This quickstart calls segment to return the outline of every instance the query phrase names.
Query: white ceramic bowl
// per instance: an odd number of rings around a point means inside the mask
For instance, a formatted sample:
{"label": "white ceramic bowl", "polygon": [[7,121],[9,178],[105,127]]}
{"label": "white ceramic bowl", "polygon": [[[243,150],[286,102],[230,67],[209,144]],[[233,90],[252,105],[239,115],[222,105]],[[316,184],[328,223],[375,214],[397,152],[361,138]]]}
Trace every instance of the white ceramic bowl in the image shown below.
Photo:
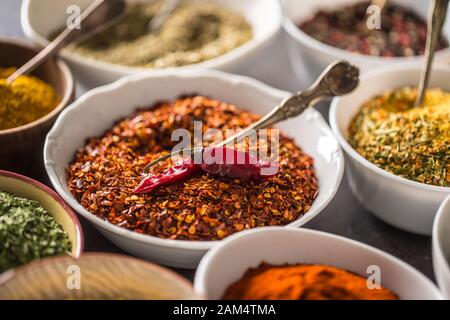
{"label": "white ceramic bowl", "polygon": [[[450,188],[428,185],[402,178],[387,172],[367,160],[356,152],[347,141],[348,128],[351,121],[360,109],[361,105],[377,95],[387,90],[392,90],[405,86],[415,86],[419,81],[422,65],[418,63],[407,63],[387,67],[372,71],[362,75],[360,85],[355,91],[344,97],[333,100],[330,112],[330,124],[345,152],[348,166],[346,171],[350,186],[355,196],[365,207],[387,223],[407,231],[427,235],[431,235],[433,221],[438,208],[446,196],[450,194]],[[435,65],[430,81],[430,87],[439,87],[450,92],[450,66],[440,65]]]}
{"label": "white ceramic bowl", "polygon": [[[136,68],[116,65],[95,60],[71,53],[63,50],[61,54],[71,67],[74,73],[83,86],[89,88],[109,83],[122,77],[140,72],[157,73],[172,73],[178,70],[191,70],[195,68],[214,69],[231,72],[239,70],[254,59],[268,46],[272,43],[281,28],[282,15],[278,0],[208,0],[224,7],[229,8],[243,15],[252,26],[254,38],[250,41],[226,54],[211,60],[197,64],[178,68],[160,69]],[[92,0],[23,0],[21,17],[23,30],[30,39],[43,46],[48,44],[48,36],[63,26],[68,16],[66,12],[67,5],[77,4],[84,9]],[[143,0],[126,0],[132,2]]]}
{"label": "white ceramic bowl", "polygon": [[245,231],[227,238],[218,246],[208,252],[201,261],[195,276],[194,286],[196,293],[210,299],[220,299],[231,284],[240,279],[249,268],[255,268],[263,262],[276,265],[301,263],[308,264],[322,264],[334,266],[368,277],[368,266],[379,266],[381,285],[393,291],[403,300],[416,299],[442,299],[440,292],[432,282],[420,272],[404,262],[384,252],[359,242],[327,233],[305,229],[290,229],[275,227],[267,227],[254,230]]}
{"label": "white ceramic bowl", "polygon": [[441,290],[447,299],[450,299],[450,195],[442,204],[438,211],[434,224],[433,229],[432,249],[434,273],[438,284]]}
{"label": "white ceramic bowl", "polygon": [[[192,241],[170,240],[139,234],[108,223],[90,213],[80,205],[67,189],[65,172],[77,149],[84,146],[87,137],[98,136],[111,127],[116,120],[132,114],[138,107],[149,106],[159,101],[172,100],[182,95],[194,92],[236,105],[255,113],[264,114],[290,93],[277,90],[249,78],[227,74],[216,71],[197,71],[177,75],[167,76],[138,75],[123,79],[113,84],[92,90],[74,103],[61,115],[48,135],[44,152],[46,170],[55,189],[76,211],[93,223],[104,235],[121,248],[133,254],[165,265],[190,268],[195,267],[206,251],[218,243],[217,241]],[[319,182],[319,193],[309,212],[288,226],[293,227],[301,226],[319,213],[333,197],[337,190],[342,177],[344,164],[343,155],[338,143],[322,116],[314,109],[309,109],[302,116],[280,124],[279,128],[287,135],[293,137],[303,150],[314,158],[316,171]]]}
{"label": "white ceramic bowl", "polygon": [[[325,9],[329,10],[357,2],[357,0],[317,0],[313,1],[305,0],[281,0],[283,5],[284,15],[283,26],[289,36],[286,37],[286,44],[292,67],[299,78],[304,79],[305,75],[309,75],[311,80],[317,77],[324,68],[332,62],[336,60],[345,60],[360,67],[362,71],[382,67],[389,63],[410,62],[417,62],[422,60],[422,57],[403,57],[387,58],[364,55],[350,52],[330,46],[315,39],[305,33],[295,25],[310,18],[320,9]],[[390,0],[414,11],[426,20],[428,12],[428,8],[431,2],[430,0]],[[447,48],[435,54],[435,61],[443,62],[450,61],[450,48]],[[444,33],[449,41],[450,39],[450,21],[447,20],[444,26]]]}

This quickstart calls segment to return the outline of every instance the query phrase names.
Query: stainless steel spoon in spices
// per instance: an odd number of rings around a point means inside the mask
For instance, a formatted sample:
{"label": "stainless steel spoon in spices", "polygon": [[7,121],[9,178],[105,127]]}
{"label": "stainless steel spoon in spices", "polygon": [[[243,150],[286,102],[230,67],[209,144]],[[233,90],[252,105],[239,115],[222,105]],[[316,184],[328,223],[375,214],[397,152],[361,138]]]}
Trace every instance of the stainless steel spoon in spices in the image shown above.
{"label": "stainless steel spoon in spices", "polygon": [[433,0],[433,4],[428,21],[427,41],[425,55],[425,65],[423,70],[421,76],[417,98],[415,104],[416,107],[422,104],[428,84],[430,76],[435,50],[439,40],[446,17],[449,0]]}
{"label": "stainless steel spoon in spices", "polygon": [[[220,148],[230,144],[241,141],[251,131],[266,128],[280,122],[300,115],[309,107],[318,103],[319,101],[347,94],[353,91],[359,85],[359,69],[347,62],[339,61],[328,66],[311,87],[307,91],[297,93],[292,96],[285,99],[268,113],[258,121],[226,139],[220,143],[211,147],[214,148]],[[182,155],[193,154],[203,151],[203,148],[196,148],[186,149],[168,154],[157,159],[148,164],[144,169],[144,173],[148,173],[150,168],[160,162],[176,156]]]}
{"label": "stainless steel spoon in spices", "polygon": [[387,3],[387,0],[372,0],[371,3],[371,5],[375,5],[375,6],[379,7],[380,11],[381,12],[384,8]]}
{"label": "stainless steel spoon in spices", "polygon": [[34,57],[7,78],[7,83],[11,83],[21,75],[29,73],[42,63],[46,59],[54,55],[62,48],[76,39],[84,35],[98,31],[100,31],[99,28],[106,27],[112,23],[125,12],[126,4],[125,0],[97,0],[81,13],[79,21],[81,23],[79,28],[67,26],[56,38]]}
{"label": "stainless steel spoon in spices", "polygon": [[165,0],[159,11],[156,14],[151,20],[148,27],[149,27],[149,31],[154,32],[159,30],[160,28],[175,9],[176,9],[180,2],[180,0]]}

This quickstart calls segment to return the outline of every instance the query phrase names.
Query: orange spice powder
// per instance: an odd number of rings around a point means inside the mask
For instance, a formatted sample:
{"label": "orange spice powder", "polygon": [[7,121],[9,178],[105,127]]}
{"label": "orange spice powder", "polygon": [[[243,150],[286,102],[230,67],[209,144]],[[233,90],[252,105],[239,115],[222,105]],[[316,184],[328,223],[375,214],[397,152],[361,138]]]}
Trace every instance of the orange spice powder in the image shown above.
{"label": "orange spice powder", "polygon": [[361,276],[335,267],[322,265],[304,265],[306,264],[275,266],[263,263],[259,267],[249,270],[244,274],[243,278],[232,284],[226,291],[223,297],[226,300],[398,300],[398,296],[389,290],[383,287],[379,289],[369,289],[365,278]]}

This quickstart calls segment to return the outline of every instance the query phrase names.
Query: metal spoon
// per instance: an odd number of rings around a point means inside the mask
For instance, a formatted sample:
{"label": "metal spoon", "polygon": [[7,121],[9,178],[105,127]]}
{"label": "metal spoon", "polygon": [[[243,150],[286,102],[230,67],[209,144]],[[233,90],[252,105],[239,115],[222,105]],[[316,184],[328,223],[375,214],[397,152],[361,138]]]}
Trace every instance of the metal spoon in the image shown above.
{"label": "metal spoon", "polygon": [[[237,142],[241,140],[251,131],[265,128],[277,123],[297,116],[304,112],[307,108],[316,104],[321,100],[343,95],[350,93],[359,85],[359,68],[342,61],[333,63],[323,72],[312,86],[307,90],[303,92],[299,92],[284,100],[258,121],[221,142],[213,146],[217,148],[222,147],[235,140]],[[165,160],[178,155],[182,152],[184,154],[192,154],[203,151],[202,147],[186,149],[168,154],[157,159],[148,164],[144,169],[144,173],[148,173],[149,169],[158,163]]]}
{"label": "metal spoon", "polygon": [[80,28],[72,28],[66,27],[56,38],[34,57],[25,64],[10,76],[7,79],[7,83],[12,83],[18,76],[29,73],[42,63],[46,59],[54,55],[63,47],[82,35],[95,31],[100,27],[104,27],[112,23],[124,13],[126,6],[125,0],[96,0],[85,10],[80,14]]}
{"label": "metal spoon", "polygon": [[432,65],[436,46],[438,42],[441,35],[444,22],[446,17],[449,0],[434,0],[433,4],[428,20],[427,42],[426,46],[425,57],[425,65],[422,71],[419,85],[418,94],[415,104],[416,107],[422,104],[428,84],[431,72]]}
{"label": "metal spoon", "polygon": [[177,7],[180,1],[181,0],[165,0],[158,12],[155,15],[151,20],[149,24],[149,30],[150,32],[154,32],[158,30],[164,23],[170,15]]}
{"label": "metal spoon", "polygon": [[380,12],[382,11],[387,3],[387,0],[372,0],[371,3],[371,5],[374,5],[380,8]]}

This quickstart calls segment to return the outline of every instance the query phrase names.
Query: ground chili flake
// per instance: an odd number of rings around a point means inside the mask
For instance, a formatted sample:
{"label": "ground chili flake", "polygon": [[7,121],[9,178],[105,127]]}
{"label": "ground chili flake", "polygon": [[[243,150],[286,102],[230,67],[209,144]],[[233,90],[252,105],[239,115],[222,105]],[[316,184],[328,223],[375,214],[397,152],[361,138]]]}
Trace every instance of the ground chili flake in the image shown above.
{"label": "ground chili flake", "polygon": [[[369,29],[367,25],[368,18],[367,9],[371,3],[366,1],[344,6],[335,10],[320,10],[310,19],[299,24],[299,28],[307,34],[316,39],[327,44],[347,51],[376,56],[389,57],[398,57],[422,55],[426,47],[427,31],[426,21],[409,9],[390,2],[386,5],[381,14],[380,29]],[[437,46],[437,50],[448,47],[448,41],[442,36]]]}
{"label": "ground chili flake", "polygon": [[[232,105],[200,96],[195,96],[162,103],[140,111],[118,123],[101,137],[88,139],[86,146],[77,152],[67,171],[67,181],[70,191],[87,210],[99,217],[119,226],[142,233],[163,238],[187,240],[217,240],[239,231],[259,226],[284,225],[293,222],[309,210],[318,192],[318,186],[313,167],[313,159],[304,153],[290,138],[280,135],[279,172],[274,176],[262,181],[246,181],[239,179],[214,175],[201,171],[183,180],[159,187],[147,194],[133,194],[135,189],[141,181],[144,167],[150,162],[169,152],[177,142],[171,141],[171,134],[175,129],[184,128],[194,133],[194,121],[202,121],[204,131],[213,128],[221,130],[245,128],[260,117],[244,111]],[[167,160],[154,170],[165,170],[173,164]],[[209,145],[205,140],[204,147]]]}

